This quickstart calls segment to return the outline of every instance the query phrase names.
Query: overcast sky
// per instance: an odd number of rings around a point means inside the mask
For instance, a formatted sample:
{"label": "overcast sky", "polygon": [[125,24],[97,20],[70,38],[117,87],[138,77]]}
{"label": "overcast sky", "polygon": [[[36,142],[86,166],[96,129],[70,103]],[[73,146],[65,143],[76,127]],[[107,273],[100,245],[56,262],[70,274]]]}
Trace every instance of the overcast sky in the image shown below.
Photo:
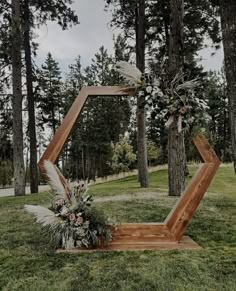
{"label": "overcast sky", "polygon": [[[51,52],[53,56],[59,63],[63,73],[68,71],[68,65],[74,62],[74,59],[79,55],[81,55],[82,66],[89,65],[94,55],[103,44],[110,54],[112,53],[113,45],[113,37],[114,31],[108,28],[108,24],[111,19],[110,13],[104,11],[104,0],[76,0],[73,6],[79,18],[80,24],[66,31],[62,31],[56,23],[50,23],[46,26],[44,26],[38,31],[37,31],[39,47],[37,61],[40,65],[44,61],[48,52]],[[221,48],[214,56],[211,56],[212,51],[210,48],[206,48],[199,54],[203,59],[202,63],[206,69],[218,70],[221,68],[223,60],[223,52]]]}

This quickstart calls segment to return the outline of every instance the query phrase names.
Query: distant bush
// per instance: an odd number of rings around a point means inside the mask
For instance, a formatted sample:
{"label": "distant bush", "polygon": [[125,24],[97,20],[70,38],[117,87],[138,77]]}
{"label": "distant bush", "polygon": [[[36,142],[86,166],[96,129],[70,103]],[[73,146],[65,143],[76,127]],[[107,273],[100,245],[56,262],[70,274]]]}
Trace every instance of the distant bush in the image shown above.
{"label": "distant bush", "polygon": [[120,141],[113,146],[112,166],[113,169],[115,173],[117,173],[129,171],[129,169],[132,163],[136,160],[136,156],[133,152],[133,147],[130,145],[128,137],[124,137],[121,135],[120,134],[119,140]]}
{"label": "distant bush", "polygon": [[157,160],[160,155],[160,150],[155,144],[153,141],[148,140],[147,143],[147,152],[148,164],[149,166],[156,165]]}

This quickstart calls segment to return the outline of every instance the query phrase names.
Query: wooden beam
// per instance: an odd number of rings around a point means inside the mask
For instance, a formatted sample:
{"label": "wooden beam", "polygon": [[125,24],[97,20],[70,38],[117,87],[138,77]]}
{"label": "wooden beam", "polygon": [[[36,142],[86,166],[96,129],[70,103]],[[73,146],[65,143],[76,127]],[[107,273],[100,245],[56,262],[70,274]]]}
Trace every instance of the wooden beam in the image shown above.
{"label": "wooden beam", "polygon": [[79,116],[88,97],[89,96],[129,96],[135,94],[135,88],[130,88],[118,86],[93,86],[91,87],[83,87],[65,117],[60,126],[57,130],[53,138],[45,151],[38,164],[39,167],[42,173],[44,173],[43,161],[48,160],[55,163],[61,152]]}
{"label": "wooden beam", "polygon": [[156,250],[160,251],[169,250],[198,250],[202,249],[201,246],[200,246],[189,237],[188,236],[184,236],[179,242],[163,242],[158,241],[155,243],[148,243],[148,242],[141,244],[124,244],[123,242],[120,244],[111,244],[106,247],[93,249],[78,249],[80,248],[72,249],[60,249],[55,252],[59,253],[70,253],[75,254],[86,253],[90,253],[100,251],[98,252],[115,251],[133,251]]}
{"label": "wooden beam", "polygon": [[165,221],[166,226],[167,226],[175,240],[180,240],[192,218],[196,211],[198,206],[211,182],[220,164],[220,161],[206,139],[203,134],[199,134],[192,140],[202,158],[205,162],[201,168],[197,172],[177,203],[168,216]]}

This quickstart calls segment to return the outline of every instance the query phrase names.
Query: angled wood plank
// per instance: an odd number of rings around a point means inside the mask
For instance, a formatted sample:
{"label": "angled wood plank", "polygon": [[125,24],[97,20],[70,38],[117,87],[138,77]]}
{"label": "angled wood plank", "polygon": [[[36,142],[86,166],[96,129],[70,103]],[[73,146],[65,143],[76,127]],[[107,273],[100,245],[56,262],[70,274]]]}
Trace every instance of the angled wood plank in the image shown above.
{"label": "angled wood plank", "polygon": [[49,160],[53,163],[55,163],[59,156],[79,116],[88,97],[89,96],[127,96],[132,95],[136,92],[133,88],[129,88],[118,86],[94,86],[90,87],[83,87],[65,117],[61,124],[40,160],[38,164],[40,169],[44,174],[44,169],[43,164],[44,160]]}
{"label": "angled wood plank", "polygon": [[122,224],[112,229],[112,240],[111,244],[119,244],[122,242],[125,244],[140,244],[149,242],[150,243],[155,243],[159,241],[174,241],[173,237],[169,230],[164,223],[125,223],[127,224]]}
{"label": "angled wood plank", "polygon": [[211,182],[220,164],[220,161],[214,151],[211,147],[206,139],[203,134],[199,134],[192,140],[202,158],[205,163],[203,165],[197,172],[177,203],[168,216],[165,221],[166,226],[168,227],[175,240],[180,240],[192,218],[196,211],[198,206]]}
{"label": "angled wood plank", "polygon": [[120,243],[122,244],[107,245],[109,246],[103,248],[89,249],[78,249],[80,248],[72,249],[61,249],[57,250],[57,253],[70,253],[74,254],[87,253],[91,253],[99,251],[99,252],[114,251],[133,251],[156,250],[160,251],[161,250],[200,250],[201,248],[200,246],[189,237],[188,236],[184,236],[180,241],[181,242],[163,242],[157,241],[157,242],[153,244],[154,243],[149,244],[148,242],[141,244],[128,244]]}

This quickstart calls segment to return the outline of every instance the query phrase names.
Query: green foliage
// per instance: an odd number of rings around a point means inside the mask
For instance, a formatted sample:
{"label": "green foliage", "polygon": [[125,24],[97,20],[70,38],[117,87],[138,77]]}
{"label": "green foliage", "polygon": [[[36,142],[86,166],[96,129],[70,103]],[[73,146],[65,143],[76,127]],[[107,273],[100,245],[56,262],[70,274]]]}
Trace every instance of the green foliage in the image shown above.
{"label": "green foliage", "polygon": [[229,114],[229,104],[227,88],[226,81],[224,77],[223,73],[210,72],[208,79],[207,85],[205,89],[205,97],[207,101],[209,107],[207,112],[209,117],[208,122],[206,127],[209,133],[209,137],[213,144],[216,152],[222,160],[223,162],[227,162],[231,161],[231,155],[232,151],[231,144],[230,125]]}
{"label": "green foliage", "polygon": [[[124,134],[128,127],[131,112],[129,102],[127,97],[118,96],[99,96],[95,97],[89,97],[85,105],[75,126],[65,154],[69,157],[66,167],[68,176],[73,179],[83,178],[96,180],[96,177],[106,176],[112,173],[111,163],[112,153],[111,142],[117,142],[120,134]],[[68,109],[72,101],[78,94],[80,89],[83,85],[87,86],[98,85],[113,85],[121,83],[120,76],[111,68],[116,56],[110,56],[105,48],[101,47],[95,55],[91,65],[82,70],[79,57],[70,68],[67,79],[64,93],[66,106],[65,111]],[[123,38],[118,38],[116,51],[119,56],[125,53],[120,50],[125,46]]]}
{"label": "green foliage", "polygon": [[152,162],[157,160],[160,154],[160,151],[156,145],[153,141],[148,140],[147,143],[147,154],[149,165],[150,166]]}
{"label": "green foliage", "polygon": [[8,160],[6,161],[2,161],[1,159],[0,164],[0,184],[3,188],[8,185],[12,185],[13,173],[13,169],[12,162]]}
{"label": "green foliage", "polygon": [[[191,74],[190,66],[191,68],[196,61],[194,55],[195,57],[196,52],[203,48],[204,44],[205,36],[210,37],[216,49],[219,48],[220,39],[220,30],[219,21],[217,17],[219,13],[218,4],[210,0],[202,0],[198,1],[193,0],[189,1],[184,1],[185,11],[184,26],[185,41],[184,46],[186,61],[186,69],[189,67],[187,71]],[[157,55],[157,61],[160,65],[164,56],[168,55],[169,38],[170,28],[170,4],[169,0],[152,0],[150,1],[146,1],[146,24],[145,22],[146,45],[148,52],[152,55]],[[133,41],[135,34],[135,19],[137,15],[137,6],[138,1],[134,0],[130,1],[114,0],[105,0],[107,9],[110,8],[113,14],[111,25],[113,27],[119,27],[125,36]]]}
{"label": "green foliage", "polygon": [[[35,34],[31,33],[33,29],[38,28],[49,21],[57,22],[58,26],[59,24],[64,31],[72,26],[79,23],[78,18],[75,12],[71,7],[73,0],[63,0],[59,1],[53,0],[47,1],[47,2],[39,0],[25,0],[20,2],[21,7],[21,20],[22,36],[25,25],[25,18],[27,22],[29,20],[30,28],[31,46],[32,52],[35,56],[38,46],[38,44],[33,41]],[[2,76],[2,81],[8,85],[9,85],[10,81],[9,71],[11,63],[11,50],[12,46],[11,31],[11,0],[3,0],[0,4],[0,66],[1,70],[0,75],[0,79]],[[29,8],[29,17],[26,18],[26,2],[28,2]],[[22,51],[26,48],[22,47]]]}
{"label": "green foliage", "polygon": [[130,144],[129,139],[127,136],[124,136],[120,135],[119,140],[113,147],[112,166],[113,169],[115,173],[124,172],[128,171],[129,170],[132,163],[136,160],[136,156],[133,152],[133,148]]}
{"label": "green foliage", "polygon": [[42,68],[38,70],[38,84],[37,88],[38,94],[38,98],[39,120],[39,125],[43,127],[47,124],[52,130],[54,134],[60,120],[60,113],[62,105],[61,94],[61,74],[58,63],[55,61],[50,53],[48,53],[45,63]]}
{"label": "green foliage", "polygon": [[[198,78],[201,82],[203,86],[197,90],[195,97],[201,100],[204,94],[206,83],[204,81],[205,73],[197,58],[197,52],[203,48],[205,43],[205,38],[208,37],[212,40],[212,47],[219,50],[221,37],[218,17],[219,15],[219,9],[217,1],[206,0],[200,1],[184,1],[184,8],[185,12],[184,19],[184,74],[184,82]],[[161,87],[166,89],[169,81],[168,66],[167,58],[169,51],[170,25],[170,0],[161,0],[159,1],[146,1],[145,20],[145,35],[146,55],[150,55],[148,65],[155,76],[161,79]],[[126,38],[130,40],[130,51],[135,53],[135,44],[134,42],[136,25],[138,1],[106,0],[106,8],[111,10],[113,14],[111,25],[113,27],[119,27]],[[151,113],[148,122],[148,138],[157,144],[160,149],[159,163],[167,163],[167,132],[163,118],[164,111],[166,106],[159,106],[159,108],[150,108]],[[202,127],[203,114],[198,113],[197,123]],[[190,111],[196,111],[196,102],[189,102]],[[190,148],[191,141],[186,134],[186,140],[187,148]],[[181,121],[182,116],[179,117],[179,125]],[[187,119],[191,121],[191,116]]]}

